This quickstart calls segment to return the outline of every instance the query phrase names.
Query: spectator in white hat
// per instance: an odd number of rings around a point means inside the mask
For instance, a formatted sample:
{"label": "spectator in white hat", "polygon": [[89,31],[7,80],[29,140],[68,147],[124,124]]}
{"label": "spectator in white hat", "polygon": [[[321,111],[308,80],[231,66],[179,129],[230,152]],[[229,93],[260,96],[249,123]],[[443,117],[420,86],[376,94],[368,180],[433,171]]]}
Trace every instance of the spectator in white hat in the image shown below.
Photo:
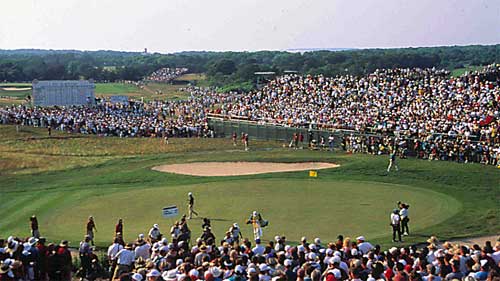
{"label": "spectator in white hat", "polygon": [[160,231],[159,226],[158,224],[154,224],[152,228],[150,230],[148,234],[148,238],[150,239],[151,244],[152,244],[160,240],[162,236],[162,235]]}
{"label": "spectator in white hat", "polygon": [[357,245],[359,250],[363,255],[366,254],[374,248],[372,244],[366,241],[364,236],[360,236],[356,238],[357,241]]}
{"label": "spectator in white hat", "polygon": [[161,277],[161,273],[156,269],[151,269],[146,275],[148,281],[157,281]]}
{"label": "spectator in white hat", "polygon": [[145,260],[147,260],[149,257],[150,259],[150,252],[151,248],[150,244],[146,243],[146,242],[144,239],[144,235],[142,234],[141,233],[138,237],[138,238],[135,243],[135,248],[134,250],[136,259],[137,258],[141,257]]}
{"label": "spectator in white hat", "polygon": [[142,275],[138,273],[134,273],[133,275],[132,273],[131,280],[136,281],[141,281],[143,280],[143,276]]}

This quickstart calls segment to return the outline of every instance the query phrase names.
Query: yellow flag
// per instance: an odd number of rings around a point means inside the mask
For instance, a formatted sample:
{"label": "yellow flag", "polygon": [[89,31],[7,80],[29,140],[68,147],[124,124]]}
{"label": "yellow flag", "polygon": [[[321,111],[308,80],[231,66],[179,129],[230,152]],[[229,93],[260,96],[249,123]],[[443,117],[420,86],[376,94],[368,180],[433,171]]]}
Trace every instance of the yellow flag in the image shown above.
{"label": "yellow flag", "polygon": [[314,170],[310,170],[309,172],[309,176],[312,177],[317,177],[317,171]]}

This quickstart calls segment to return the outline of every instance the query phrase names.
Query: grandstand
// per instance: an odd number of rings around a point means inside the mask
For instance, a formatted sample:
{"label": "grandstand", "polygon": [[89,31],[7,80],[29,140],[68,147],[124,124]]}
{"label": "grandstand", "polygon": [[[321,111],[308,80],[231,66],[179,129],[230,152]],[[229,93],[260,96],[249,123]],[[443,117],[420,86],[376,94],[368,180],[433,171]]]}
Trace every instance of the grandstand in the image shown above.
{"label": "grandstand", "polygon": [[85,105],[90,105],[95,103],[95,97],[94,92],[95,86],[92,80],[88,81],[40,81],[36,80],[32,82],[33,96],[33,105],[38,106],[62,106]]}

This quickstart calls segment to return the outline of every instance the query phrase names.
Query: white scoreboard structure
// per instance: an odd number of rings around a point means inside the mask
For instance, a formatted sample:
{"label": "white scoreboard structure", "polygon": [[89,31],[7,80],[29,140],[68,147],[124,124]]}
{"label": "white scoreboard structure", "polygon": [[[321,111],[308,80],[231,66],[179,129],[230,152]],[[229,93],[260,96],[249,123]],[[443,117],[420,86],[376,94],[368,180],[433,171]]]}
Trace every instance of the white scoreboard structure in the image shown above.
{"label": "white scoreboard structure", "polygon": [[32,89],[33,105],[38,106],[76,106],[91,105],[95,104],[95,86],[93,80],[60,80],[42,81],[34,80],[32,84]]}

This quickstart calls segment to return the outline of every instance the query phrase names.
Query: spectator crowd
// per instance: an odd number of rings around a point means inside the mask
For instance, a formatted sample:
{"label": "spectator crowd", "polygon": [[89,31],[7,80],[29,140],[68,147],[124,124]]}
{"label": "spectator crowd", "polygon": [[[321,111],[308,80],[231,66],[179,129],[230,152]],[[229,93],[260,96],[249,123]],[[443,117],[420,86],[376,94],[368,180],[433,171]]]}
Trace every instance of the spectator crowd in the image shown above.
{"label": "spectator crowd", "polygon": [[144,78],[144,81],[157,82],[169,82],[188,72],[188,68],[162,68],[155,71],[148,76]]}
{"label": "spectator crowd", "polygon": [[56,244],[47,242],[46,238],[40,236],[21,239],[13,236],[0,240],[0,280],[70,280],[75,277],[84,280],[108,279],[113,280],[218,281],[226,280],[231,281],[283,281],[287,280],[336,281],[347,280],[360,281],[393,280],[397,281],[468,280],[500,280],[500,241],[486,243],[482,247],[476,244],[471,247],[447,242],[441,244],[435,236],[427,240],[427,245],[390,248],[384,251],[379,245],[372,245],[363,235],[353,239],[339,235],[335,241],[323,244],[320,238],[309,241],[306,237],[302,237],[299,244],[289,242],[285,236],[276,236],[266,243],[258,238],[253,241],[243,237],[237,224],[231,225],[222,239],[217,239],[212,232],[209,219],[203,219],[203,234],[191,242],[191,231],[184,215],[181,220],[175,223],[168,234],[162,233],[159,225],[155,224],[146,235],[140,233],[133,241],[125,242],[122,234],[123,220],[119,220],[112,243],[101,261],[91,245],[91,237],[88,233],[79,245],[78,250],[79,262],[73,262],[68,240]]}
{"label": "spectator crowd", "polygon": [[93,134],[107,136],[132,137],[213,137],[213,132],[209,129],[204,109],[195,102],[189,101],[163,101],[141,102],[137,101],[126,104],[118,103],[102,102],[93,107],[80,106],[68,107],[54,107],[50,108],[38,107],[28,107],[24,106],[0,108],[0,124],[17,124],[25,126],[47,127],[74,133]]}
{"label": "spectator crowd", "polygon": [[[14,106],[0,109],[0,122],[38,126],[49,126],[53,128],[81,133],[131,137],[142,136],[211,136],[215,133],[208,128],[207,117],[213,115],[230,119],[240,119],[281,126],[311,128],[343,132],[342,144],[346,151],[379,154],[387,153],[396,147],[401,157],[405,157],[410,153],[422,159],[464,162],[475,162],[494,165],[500,165],[500,65],[489,65],[482,70],[464,74],[459,77],[449,77],[449,72],[435,69],[385,69],[360,77],[345,75],[335,77],[288,75],[275,78],[261,89],[247,93],[219,93],[213,89],[192,87],[185,89],[191,93],[190,99],[183,101],[173,101],[133,102],[129,105],[117,105],[104,102],[95,107],[41,108]],[[151,76],[159,80],[187,71],[184,69],[161,69]]]}

